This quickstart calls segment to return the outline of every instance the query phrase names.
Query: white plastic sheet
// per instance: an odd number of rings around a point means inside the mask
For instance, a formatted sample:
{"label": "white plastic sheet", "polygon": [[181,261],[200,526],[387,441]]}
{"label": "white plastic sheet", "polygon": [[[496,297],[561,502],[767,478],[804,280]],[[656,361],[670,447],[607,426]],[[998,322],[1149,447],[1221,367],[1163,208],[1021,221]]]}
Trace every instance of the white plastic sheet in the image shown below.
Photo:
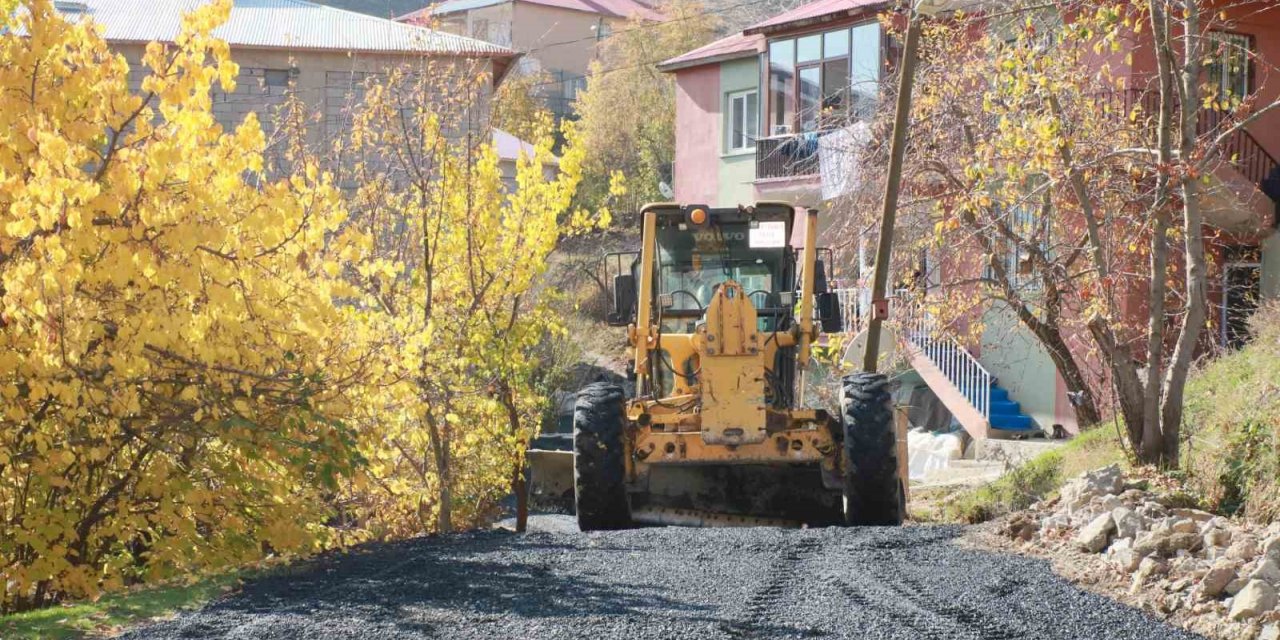
{"label": "white plastic sheet", "polygon": [[962,458],[964,450],[963,436],[958,433],[939,434],[919,429],[914,429],[908,433],[908,450],[909,476],[911,480],[922,480],[929,471],[948,468],[952,461]]}

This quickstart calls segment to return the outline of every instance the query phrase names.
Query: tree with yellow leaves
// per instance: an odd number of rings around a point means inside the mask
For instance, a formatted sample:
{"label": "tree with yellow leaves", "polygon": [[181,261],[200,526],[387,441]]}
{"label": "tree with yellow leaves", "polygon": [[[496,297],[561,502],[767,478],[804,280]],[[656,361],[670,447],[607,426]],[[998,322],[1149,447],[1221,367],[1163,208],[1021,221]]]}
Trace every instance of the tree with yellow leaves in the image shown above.
{"label": "tree with yellow leaves", "polygon": [[324,258],[354,236],[339,233],[346,216],[337,191],[313,162],[286,179],[272,180],[262,172],[263,133],[252,115],[234,131],[222,131],[211,114],[210,85],[234,86],[238,68],[209,30],[227,17],[231,2],[221,0],[188,15],[174,46],[149,45],[143,62],[150,73],[137,96],[129,91],[125,59],[109,50],[93,26],[61,20],[47,0],[34,0],[0,13],[0,248],[0,600],[0,611],[25,608],[130,582],[259,558],[264,551],[310,550],[329,544],[323,495],[358,462],[354,431],[342,423],[351,406],[345,390],[365,376],[353,309],[334,305],[334,298],[354,295]]}
{"label": "tree with yellow leaves", "polygon": [[563,234],[608,224],[607,211],[592,217],[570,205],[582,173],[583,152],[571,132],[556,172],[549,171],[552,141],[548,122],[533,154],[519,159],[513,190],[504,185],[498,158],[473,110],[486,77],[456,63],[427,61],[370,81],[353,110],[353,127],[332,156],[344,158],[343,181],[357,186],[351,198],[352,226],[367,230],[373,246],[356,256],[348,277],[375,304],[368,317],[371,332],[386,337],[388,347],[378,382],[385,394],[369,404],[363,453],[370,462],[367,487],[356,488],[356,501],[364,507],[358,518],[377,537],[431,530],[449,531],[481,520],[520,474],[524,445],[534,432],[545,400],[532,392],[539,362],[533,355],[541,340],[562,329],[547,305],[555,293],[540,285],[549,255]]}
{"label": "tree with yellow leaves", "polygon": [[549,136],[518,164],[513,187],[504,178],[484,120],[483,73],[434,61],[372,79],[352,111],[355,126],[323,160],[304,130],[309,120],[295,101],[281,118],[283,143],[271,169],[264,169],[264,136],[255,116],[224,132],[210,113],[213,82],[230,91],[238,72],[225,44],[208,34],[229,15],[230,1],[214,2],[187,16],[175,44],[148,46],[141,94],[129,91],[127,62],[109,49],[90,23],[68,24],[43,0],[32,0],[0,17],[0,236],[0,611],[19,610],[143,581],[257,560],[265,553],[301,553],[366,539],[449,529],[481,521],[519,473],[523,448],[540,414],[538,345],[561,329],[541,280],[547,257],[564,232],[607,224],[608,214],[591,216],[570,207],[581,174],[583,153],[572,143],[551,172]]}

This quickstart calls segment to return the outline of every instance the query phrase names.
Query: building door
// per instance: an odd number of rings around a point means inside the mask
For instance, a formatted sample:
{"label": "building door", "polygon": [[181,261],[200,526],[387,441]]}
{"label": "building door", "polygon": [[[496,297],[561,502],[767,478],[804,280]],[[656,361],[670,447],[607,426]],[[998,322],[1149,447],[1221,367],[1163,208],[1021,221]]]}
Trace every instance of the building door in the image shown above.
{"label": "building door", "polygon": [[1226,349],[1239,349],[1248,341],[1250,335],[1248,323],[1252,315],[1258,309],[1261,293],[1261,279],[1262,271],[1260,257],[1257,248],[1234,248],[1225,252],[1223,276],[1223,300],[1221,322],[1221,342]]}

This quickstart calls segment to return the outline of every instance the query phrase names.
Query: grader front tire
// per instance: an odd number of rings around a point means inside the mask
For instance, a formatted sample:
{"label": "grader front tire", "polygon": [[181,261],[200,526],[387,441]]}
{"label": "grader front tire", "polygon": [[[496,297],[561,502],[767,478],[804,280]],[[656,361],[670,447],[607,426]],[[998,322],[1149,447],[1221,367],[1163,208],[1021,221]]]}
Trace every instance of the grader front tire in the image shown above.
{"label": "grader front tire", "polygon": [[575,506],[580,531],[623,529],[632,525],[625,483],[623,432],[625,421],[622,389],[615,385],[599,383],[590,385],[579,392],[574,411],[574,476]]}
{"label": "grader front tire", "polygon": [[848,525],[900,526],[905,518],[905,495],[898,471],[898,454],[892,404],[887,377],[880,374],[860,373],[844,377],[841,401],[845,464],[844,481],[844,520]]}

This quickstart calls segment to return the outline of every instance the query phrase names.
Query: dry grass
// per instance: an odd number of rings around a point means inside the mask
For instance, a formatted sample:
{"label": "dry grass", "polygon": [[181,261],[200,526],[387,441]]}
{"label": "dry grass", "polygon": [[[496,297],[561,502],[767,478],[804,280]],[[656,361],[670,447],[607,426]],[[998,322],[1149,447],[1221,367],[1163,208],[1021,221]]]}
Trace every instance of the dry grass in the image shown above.
{"label": "dry grass", "polygon": [[1280,381],[1280,305],[1272,304],[1258,311],[1252,322],[1254,340],[1245,348],[1214,360],[1195,373],[1188,387],[1183,456],[1185,461],[1188,483],[1217,510],[1259,521],[1270,521],[1280,515]]}
{"label": "dry grass", "polygon": [[1027,507],[1057,491],[1063,482],[1085,471],[1117,463],[1127,464],[1126,457],[1114,432],[1105,426],[1096,428],[1078,436],[1059,449],[1042,454],[993,482],[978,488],[965,489],[950,495],[933,496],[938,505],[932,509],[932,515],[942,521],[972,523],[984,522]]}

